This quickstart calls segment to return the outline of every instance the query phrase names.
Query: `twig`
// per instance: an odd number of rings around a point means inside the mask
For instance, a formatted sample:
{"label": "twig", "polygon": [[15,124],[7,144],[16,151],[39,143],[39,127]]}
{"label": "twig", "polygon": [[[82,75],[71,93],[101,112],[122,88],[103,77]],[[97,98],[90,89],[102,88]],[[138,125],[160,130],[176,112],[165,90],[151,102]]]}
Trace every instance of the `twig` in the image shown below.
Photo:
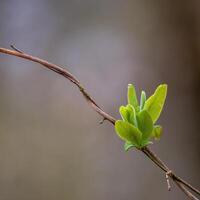
{"label": "twig", "polygon": [[10,45],[11,48],[20,53],[24,53],[22,51],[17,48],[13,45]]}
{"label": "twig", "polygon": [[107,118],[103,118],[99,123],[99,124],[103,124],[106,119]]}
{"label": "twig", "polygon": [[169,171],[167,172],[166,172],[165,176],[166,178],[168,189],[169,192],[171,189],[171,187],[169,179],[169,174],[173,173],[171,172],[173,171]]}
{"label": "twig", "polygon": [[179,188],[183,191],[184,194],[185,192],[186,197],[187,195],[189,199],[194,200],[200,200],[190,192],[184,187],[182,183],[176,182],[175,182]]}
{"label": "twig", "polygon": [[181,178],[179,177],[170,170],[159,157],[148,148],[146,147],[145,146],[142,150],[143,154],[144,153],[155,163],[166,173],[168,173],[168,177],[169,175],[173,180],[178,182],[181,183],[187,187],[192,191],[199,195],[200,195],[200,191],[185,181]]}
{"label": "twig", "polygon": [[191,192],[184,187],[185,186],[189,188],[191,190],[199,195],[200,193],[200,191],[195,188],[185,181],[173,173],[164,163],[164,162],[160,160],[156,154],[152,152],[149,148],[145,147],[144,148],[140,150],[146,155],[160,168],[166,173],[168,173],[168,175],[177,185],[188,197],[189,199],[194,200],[198,200],[198,198],[194,196]]}
{"label": "twig", "polygon": [[[12,45],[11,48],[15,49],[13,50],[2,48],[0,48],[0,53],[2,53],[14,56],[23,58],[24,59],[38,63],[51,70],[63,76],[69,80],[77,86],[84,97],[90,106],[99,114],[103,117],[103,119],[102,124],[104,120],[107,120],[114,125],[116,120],[116,119],[111,116],[101,109],[99,105],[96,103],[94,99],[90,97],[90,96],[86,91],[77,78],[73,75],[63,68],[51,63],[36,57],[32,56],[21,51]],[[198,198],[193,195],[188,189],[189,189],[200,196],[200,191],[173,173],[172,172],[149,148],[145,147],[140,150],[149,158],[160,168],[164,171],[167,177],[168,183],[169,176],[186,195],[189,199],[194,200],[198,200]],[[171,188],[169,187],[169,182],[168,184],[168,188]]]}
{"label": "twig", "polygon": [[[97,113],[98,113],[104,118],[109,121],[113,124],[115,123],[115,119],[111,116],[104,112],[90,96],[86,91],[82,85],[80,83],[77,78],[63,68],[51,63],[36,57],[23,53],[21,53],[18,49],[13,51],[13,50],[6,49],[4,48],[0,48],[0,52],[2,53],[11,55],[19,57],[38,63],[51,70],[63,76],[69,80],[77,86],[87,101]],[[13,47],[16,49],[16,47],[12,46]]]}

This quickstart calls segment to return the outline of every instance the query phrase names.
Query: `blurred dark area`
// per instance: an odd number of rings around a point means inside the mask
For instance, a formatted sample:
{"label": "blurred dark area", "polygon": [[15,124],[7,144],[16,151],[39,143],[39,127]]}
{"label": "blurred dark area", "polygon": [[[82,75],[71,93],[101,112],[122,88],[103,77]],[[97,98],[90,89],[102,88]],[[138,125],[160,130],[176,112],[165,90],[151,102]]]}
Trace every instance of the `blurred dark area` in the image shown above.
{"label": "blurred dark area", "polygon": [[[149,96],[160,83],[168,83],[167,101],[159,122],[164,128],[164,133],[160,141],[149,147],[166,162],[173,171],[195,186],[200,187],[200,149],[199,145],[200,137],[199,129],[200,119],[199,115],[200,87],[200,1],[196,0],[169,1],[121,0],[65,0],[60,1],[46,0],[0,0],[0,46],[8,48],[11,43],[25,52],[39,57],[64,67],[75,75],[104,110],[119,119],[118,107],[126,102],[127,83],[132,83],[137,87],[138,96],[143,88]],[[187,199],[181,191],[172,183],[172,191],[168,193],[165,175],[150,160],[141,153],[135,150],[124,153],[123,148],[123,143],[117,136],[112,125],[105,121],[103,125],[99,124],[101,117],[93,111],[81,95],[76,87],[64,78],[34,63],[18,58],[0,54],[0,200],[38,200],[49,199],[92,200],[113,199],[117,200],[170,199]]]}

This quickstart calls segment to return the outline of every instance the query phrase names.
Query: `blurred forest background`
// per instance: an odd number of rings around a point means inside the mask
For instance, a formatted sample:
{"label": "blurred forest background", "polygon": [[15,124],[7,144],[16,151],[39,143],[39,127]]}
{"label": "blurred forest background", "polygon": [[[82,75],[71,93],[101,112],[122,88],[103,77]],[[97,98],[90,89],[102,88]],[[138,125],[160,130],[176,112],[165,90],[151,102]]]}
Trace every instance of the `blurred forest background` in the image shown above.
{"label": "blurred forest background", "polygon": [[[126,91],[128,83],[134,83],[139,92],[144,88],[149,96],[160,83],[167,83],[169,87],[166,105],[159,122],[164,128],[164,132],[160,142],[156,142],[151,148],[168,164],[170,168],[195,186],[200,187],[200,149],[199,145],[200,137],[199,128],[200,120],[199,116],[200,84],[200,1],[196,0],[186,1],[171,0],[165,1],[123,0],[64,0],[60,1],[46,0],[0,0],[0,47],[7,47],[11,44],[15,44],[19,49],[31,54],[48,60],[59,65],[64,66],[77,77],[89,92],[106,111],[115,117],[119,118],[118,107],[126,102]],[[107,122],[99,126],[100,118],[88,105],[79,92],[71,83],[60,76],[33,63],[17,58],[0,54],[0,200],[38,200],[49,199],[92,200],[113,199],[117,200],[170,199],[187,199],[182,192],[173,185],[172,191],[168,192],[164,174],[149,160],[141,153],[134,150],[127,153],[123,152],[123,143],[116,135],[112,126]]]}

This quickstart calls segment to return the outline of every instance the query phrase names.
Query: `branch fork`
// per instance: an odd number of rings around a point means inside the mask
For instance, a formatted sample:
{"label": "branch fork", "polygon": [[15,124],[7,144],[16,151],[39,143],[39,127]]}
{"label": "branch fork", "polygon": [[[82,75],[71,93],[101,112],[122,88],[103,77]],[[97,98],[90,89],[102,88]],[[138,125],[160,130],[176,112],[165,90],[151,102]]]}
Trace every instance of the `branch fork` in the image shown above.
{"label": "branch fork", "polygon": [[168,191],[171,191],[171,187],[169,179],[169,176],[172,176],[173,174],[171,170],[170,170],[168,171],[167,171],[165,175],[167,183],[168,189]]}

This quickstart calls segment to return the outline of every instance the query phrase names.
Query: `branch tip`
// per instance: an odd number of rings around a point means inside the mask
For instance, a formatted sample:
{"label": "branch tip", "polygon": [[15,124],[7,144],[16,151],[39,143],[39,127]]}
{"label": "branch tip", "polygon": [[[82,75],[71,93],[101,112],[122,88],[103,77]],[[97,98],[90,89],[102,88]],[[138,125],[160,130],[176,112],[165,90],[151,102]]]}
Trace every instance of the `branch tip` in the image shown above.
{"label": "branch tip", "polygon": [[167,171],[165,175],[167,183],[168,191],[171,191],[171,187],[169,179],[169,175],[170,176],[173,174],[171,170]]}
{"label": "branch tip", "polygon": [[24,53],[13,45],[11,44],[10,46],[11,48],[19,53],[23,54]]}
{"label": "branch tip", "polygon": [[107,118],[103,118],[99,123],[99,124],[103,124],[106,119]]}

